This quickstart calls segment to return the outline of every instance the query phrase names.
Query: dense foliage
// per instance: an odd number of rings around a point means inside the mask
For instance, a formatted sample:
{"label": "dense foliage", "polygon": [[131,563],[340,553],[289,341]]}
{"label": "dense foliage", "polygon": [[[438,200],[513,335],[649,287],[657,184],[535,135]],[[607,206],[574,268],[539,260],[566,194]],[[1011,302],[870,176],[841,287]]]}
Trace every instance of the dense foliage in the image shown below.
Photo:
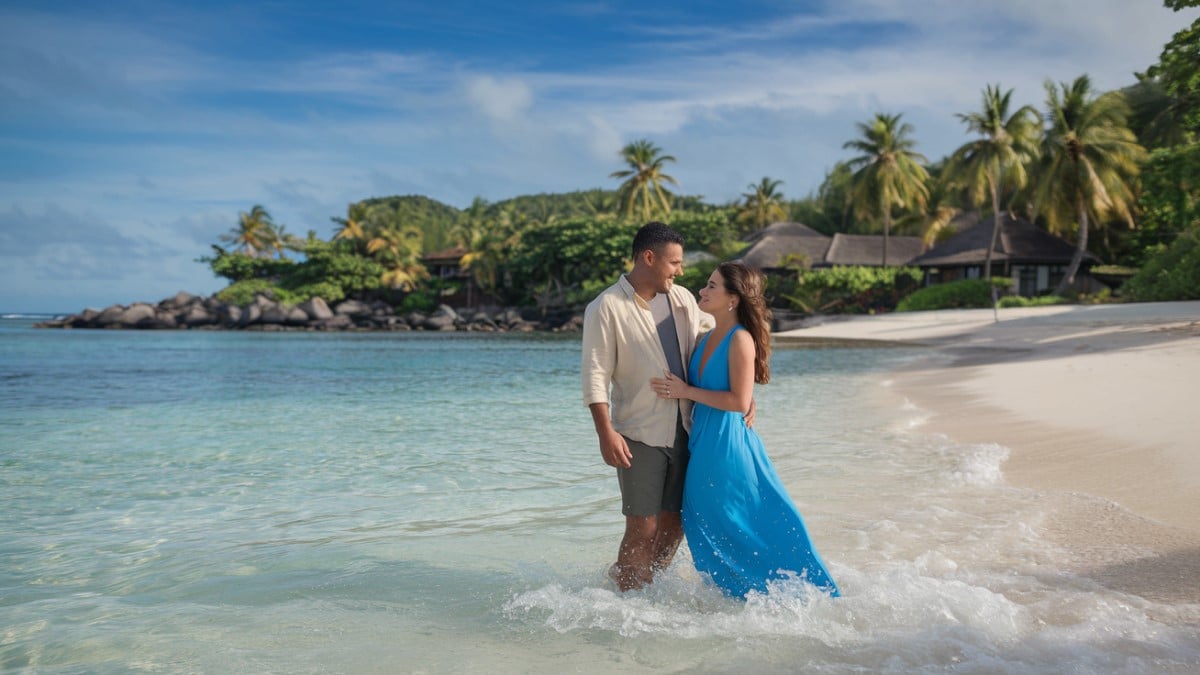
{"label": "dense foliage", "polygon": [[410,226],[415,227],[422,232],[423,245],[426,251],[439,251],[452,245],[449,233],[453,225],[461,215],[459,209],[427,197],[415,195],[365,199],[361,203],[382,226]]}
{"label": "dense foliage", "polygon": [[993,285],[1007,286],[1010,280],[995,278],[993,280],[971,279],[951,282],[925,287],[904,298],[897,306],[897,311],[922,311],[946,309],[989,308],[993,306]]}
{"label": "dense foliage", "polygon": [[296,304],[317,296],[330,303],[339,301],[347,297],[365,297],[369,292],[381,288],[384,269],[377,263],[354,252],[351,246],[342,242],[326,242],[310,237],[304,247],[305,259],[299,262],[287,259],[257,258],[238,253],[230,253],[214,245],[215,257],[201,259],[208,262],[215,273],[228,279],[233,283],[217,295],[221,300],[240,305],[250,304],[257,294],[267,294],[281,302]]}
{"label": "dense foliage", "polygon": [[1155,150],[1142,170],[1142,192],[1138,201],[1142,216],[1140,226],[1130,233],[1126,246],[1127,253],[1120,262],[1131,265],[1141,265],[1149,258],[1165,249],[1181,232],[1200,227],[1200,142]]}
{"label": "dense foliage", "polygon": [[526,232],[508,264],[513,290],[524,294],[514,300],[535,304],[544,310],[586,302],[627,268],[635,226],[614,219],[600,220],[579,218],[533,228]]}
{"label": "dense foliage", "polygon": [[1126,298],[1137,301],[1172,301],[1200,299],[1200,228],[1195,228],[1179,235],[1174,242],[1161,253],[1151,258],[1140,271],[1122,286],[1122,293]]}
{"label": "dense foliage", "polygon": [[[1149,69],[1148,74],[1160,81],[1167,95],[1174,99],[1183,125],[1193,134],[1200,133],[1200,17],[1189,26],[1176,33],[1164,47],[1159,62]],[[1164,4],[1177,11],[1187,7],[1200,6],[1198,0],[1165,0]]]}
{"label": "dense foliage", "polygon": [[924,277],[920,269],[913,267],[890,267],[884,268],[853,266],[840,266],[826,269],[801,270],[793,277],[778,277],[770,279],[767,291],[773,305],[810,313],[845,314],[881,313],[895,310],[900,300],[918,288]]}

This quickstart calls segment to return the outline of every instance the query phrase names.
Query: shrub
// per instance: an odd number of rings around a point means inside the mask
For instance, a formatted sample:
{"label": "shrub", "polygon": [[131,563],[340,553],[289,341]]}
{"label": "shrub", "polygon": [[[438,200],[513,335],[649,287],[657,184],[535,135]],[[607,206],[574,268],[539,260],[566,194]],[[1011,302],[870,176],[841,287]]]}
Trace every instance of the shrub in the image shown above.
{"label": "shrub", "polygon": [[776,305],[781,298],[786,300],[792,308],[808,312],[856,314],[894,311],[901,299],[918,288],[923,278],[922,272],[916,267],[889,267],[885,268],[841,266],[825,269],[800,271],[795,281],[785,278],[777,279],[768,284],[768,290],[774,297]]}
{"label": "shrub", "polygon": [[246,279],[248,280],[237,281],[216,293],[216,297],[223,302],[241,306],[249,305],[259,293],[273,297],[277,297],[278,289],[272,282],[264,279]]}
{"label": "shrub", "polygon": [[230,253],[219,247],[213,245],[215,255],[211,257],[202,257],[197,261],[209,264],[214,274],[234,282],[245,281],[255,279],[272,279],[286,273],[296,265],[294,261],[287,259],[253,257],[242,253]]}
{"label": "shrub", "polygon": [[970,279],[939,284],[927,287],[913,293],[899,303],[896,311],[922,311],[944,309],[973,308],[992,308],[992,287],[1005,288],[1011,285],[1011,279],[996,278],[990,281],[979,279]]}
{"label": "shrub", "polygon": [[1060,296],[1050,295],[1035,297],[1027,297],[1015,295],[1001,297],[998,302],[999,308],[1022,307],[1029,307],[1048,306],[1060,304],[1066,304],[1070,302],[1068,299]]}
{"label": "shrub", "polygon": [[1180,234],[1171,245],[1161,252],[1149,258],[1141,270],[1126,282],[1121,289],[1122,294],[1129,299],[1142,302],[1191,300],[1200,299],[1200,229],[1193,229]]}
{"label": "shrub", "polygon": [[436,293],[427,289],[418,289],[406,295],[398,309],[402,313],[409,313],[414,311],[423,312],[428,312],[433,310],[437,306]]}

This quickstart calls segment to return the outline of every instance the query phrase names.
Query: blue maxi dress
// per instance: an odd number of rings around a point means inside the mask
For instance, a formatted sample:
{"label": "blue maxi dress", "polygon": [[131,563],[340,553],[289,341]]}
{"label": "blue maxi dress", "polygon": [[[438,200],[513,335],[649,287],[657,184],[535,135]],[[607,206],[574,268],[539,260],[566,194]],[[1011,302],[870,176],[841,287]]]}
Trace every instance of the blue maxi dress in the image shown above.
{"label": "blue maxi dress", "polygon": [[[840,592],[813,546],[801,516],[779,478],[757,433],[746,426],[741,412],[728,412],[697,403],[693,409],[693,423],[689,443],[691,457],[686,475],[682,511],[683,528],[695,566],[732,597],[743,597],[751,591],[766,592],[768,580],[786,578],[793,574],[837,597]],[[689,382],[704,389],[729,391],[729,344],[734,333],[745,328],[739,325],[732,328],[712,354],[701,376],[700,363],[710,333],[703,337],[693,353],[688,370]]]}

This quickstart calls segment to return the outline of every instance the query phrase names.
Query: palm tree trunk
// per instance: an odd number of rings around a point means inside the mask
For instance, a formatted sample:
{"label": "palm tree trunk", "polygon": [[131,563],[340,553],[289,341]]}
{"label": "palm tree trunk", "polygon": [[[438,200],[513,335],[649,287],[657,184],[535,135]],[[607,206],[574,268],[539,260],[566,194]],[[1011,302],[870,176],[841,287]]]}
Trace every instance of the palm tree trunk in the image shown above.
{"label": "palm tree trunk", "polygon": [[992,199],[993,213],[993,226],[989,245],[985,257],[984,278],[988,280],[992,279],[992,264],[993,252],[995,248],[1000,228],[1000,213],[998,209],[998,187],[995,179],[989,174],[988,179]]}
{"label": "palm tree trunk", "polygon": [[888,263],[888,253],[889,237],[891,222],[891,212],[890,214],[891,202],[885,189],[884,196],[884,201],[882,210],[883,220],[883,239],[882,262],[882,267],[887,267]]}
{"label": "palm tree trunk", "polygon": [[1073,285],[1084,254],[1086,250],[1088,237],[1088,214],[1082,193],[1076,197],[1079,221],[1079,234],[1076,248],[1065,274],[1055,291],[1055,295],[1064,295],[1067,289]]}
{"label": "palm tree trunk", "polygon": [[888,256],[890,223],[891,219],[889,214],[885,215],[883,243],[882,262],[883,267],[888,267]]}

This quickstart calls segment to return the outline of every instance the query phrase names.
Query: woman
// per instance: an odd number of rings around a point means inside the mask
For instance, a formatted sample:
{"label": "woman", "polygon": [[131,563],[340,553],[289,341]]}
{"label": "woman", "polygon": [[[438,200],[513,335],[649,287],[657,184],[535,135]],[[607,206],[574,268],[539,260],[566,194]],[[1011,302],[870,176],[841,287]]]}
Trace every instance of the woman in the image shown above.
{"label": "woman", "polygon": [[812,545],[801,516],[781,482],[757,433],[746,426],[741,413],[749,408],[755,382],[766,384],[769,379],[770,338],[768,310],[764,301],[762,274],[738,262],[722,263],[699,292],[699,307],[714,317],[717,325],[700,340],[689,364],[688,383],[671,374],[650,380],[659,397],[688,399],[695,402],[689,447],[691,458],[685,481],[682,518],[685,535],[696,567],[730,595],[742,598],[751,591],[767,592],[767,581],[797,575],[837,597],[838,589]]}

